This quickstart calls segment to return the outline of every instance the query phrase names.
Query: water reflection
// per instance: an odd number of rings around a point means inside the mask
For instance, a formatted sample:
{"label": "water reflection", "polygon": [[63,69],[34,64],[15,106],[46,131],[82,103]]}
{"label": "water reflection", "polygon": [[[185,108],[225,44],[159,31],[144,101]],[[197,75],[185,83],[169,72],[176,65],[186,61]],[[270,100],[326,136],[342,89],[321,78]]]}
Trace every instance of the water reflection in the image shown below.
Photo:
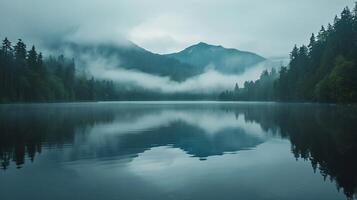
{"label": "water reflection", "polygon": [[[204,161],[213,157],[253,149],[265,143],[272,138],[284,138],[290,140],[292,156],[298,159],[309,160],[314,171],[321,173],[324,178],[335,182],[338,189],[342,189],[346,197],[351,197],[356,193],[357,185],[357,163],[356,159],[357,151],[357,110],[351,107],[285,104],[251,104],[175,104],[169,103],[163,104],[151,103],[135,104],[113,103],[90,103],[85,104],[13,105],[0,105],[0,162],[4,170],[13,164],[20,168],[27,162],[36,162],[36,158],[45,149],[58,149],[66,152],[62,159],[66,162],[75,162],[94,159],[98,162],[122,160],[130,163],[135,172],[143,171],[139,167],[143,157],[155,155],[155,159],[167,161],[178,152],[174,149],[181,149],[187,156]],[[166,158],[161,152],[170,153]],[[164,150],[159,148],[169,148],[173,150]],[[162,169],[156,165],[155,169]]]}

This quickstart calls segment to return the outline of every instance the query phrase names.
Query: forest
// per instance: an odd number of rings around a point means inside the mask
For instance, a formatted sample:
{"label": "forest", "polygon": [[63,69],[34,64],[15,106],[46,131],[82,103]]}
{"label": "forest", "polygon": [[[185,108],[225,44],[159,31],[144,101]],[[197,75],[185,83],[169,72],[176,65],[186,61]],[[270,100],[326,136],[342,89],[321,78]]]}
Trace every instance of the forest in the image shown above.
{"label": "forest", "polygon": [[264,71],[259,80],[254,82],[250,81],[245,83],[243,89],[236,85],[233,90],[222,92],[219,97],[220,100],[278,101],[289,102],[313,102],[336,103],[357,103],[357,2],[355,7],[352,12],[347,6],[342,12],[340,16],[336,16],[333,23],[326,27],[322,26],[320,31],[316,35],[312,34],[308,46],[304,45],[300,47],[295,45],[290,54],[290,62],[288,66],[283,66],[277,74],[274,69],[272,72]]}
{"label": "forest", "polygon": [[[332,24],[322,26],[320,31],[316,34],[312,34],[308,45],[303,45],[299,47],[295,45],[290,54],[290,62],[287,66],[283,66],[279,69],[265,70],[257,81],[247,81],[241,88],[237,83],[233,89],[222,92],[218,97],[219,100],[228,101],[268,101],[301,102],[346,103],[357,103],[357,98],[357,3],[352,12],[347,6],[342,12],[340,16],[336,16]],[[51,56],[45,58],[33,45],[29,50],[20,38],[14,46],[6,37],[2,42],[2,46],[0,50],[0,103],[17,102],[52,102],[85,101],[128,100],[188,100],[217,99],[216,94],[209,95],[180,93],[163,94],[159,91],[149,91],[138,88],[130,89],[126,86],[106,80],[96,80],[92,76],[78,70],[75,65],[74,59],[69,59],[61,55],[57,57]]]}
{"label": "forest", "polygon": [[43,58],[42,53],[37,52],[34,46],[28,51],[26,45],[20,38],[14,47],[6,37],[2,43],[2,47],[0,51],[0,102],[36,102],[83,101],[106,100],[112,100],[118,98],[115,90],[114,83],[110,81],[96,80],[92,77],[88,77],[84,72],[83,75],[76,75],[76,69],[74,59],[68,59],[61,55],[56,58],[52,56],[46,59]]}

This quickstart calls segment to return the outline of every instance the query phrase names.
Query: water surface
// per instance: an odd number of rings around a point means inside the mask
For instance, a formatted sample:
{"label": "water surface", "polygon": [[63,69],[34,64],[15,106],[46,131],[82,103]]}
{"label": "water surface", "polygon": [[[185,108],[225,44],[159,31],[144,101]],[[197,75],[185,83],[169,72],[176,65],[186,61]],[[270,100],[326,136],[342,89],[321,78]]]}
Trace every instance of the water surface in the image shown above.
{"label": "water surface", "polygon": [[323,200],[353,198],[357,187],[357,110],[352,107],[327,105],[300,104],[252,103],[181,102],[112,102],[108,103],[96,103],[0,105],[0,189],[1,199],[7,200],[28,199],[109,199],[208,199],[243,199],[247,200],[274,199],[325,199]]}

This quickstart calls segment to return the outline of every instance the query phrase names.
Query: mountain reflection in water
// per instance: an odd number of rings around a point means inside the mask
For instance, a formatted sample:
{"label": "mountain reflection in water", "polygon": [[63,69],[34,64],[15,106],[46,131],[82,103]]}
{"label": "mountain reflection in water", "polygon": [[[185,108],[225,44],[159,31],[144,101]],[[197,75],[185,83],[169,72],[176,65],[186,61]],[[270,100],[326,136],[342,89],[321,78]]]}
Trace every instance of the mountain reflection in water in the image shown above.
{"label": "mountain reflection in water", "polygon": [[[311,163],[312,170],[321,173],[323,178],[335,182],[338,189],[342,189],[347,198],[352,198],[357,189],[357,163],[356,159],[357,151],[357,110],[352,107],[306,104],[250,103],[164,103],[89,103],[67,104],[21,105],[0,105],[0,161],[6,175],[7,171],[16,170],[11,167],[16,166],[20,170],[40,158],[43,151],[59,151],[63,154],[59,162],[104,162],[121,160],[125,163],[130,163],[140,162],[141,155],[148,155],[158,152],[177,153],[175,149],[179,149],[193,159],[198,159],[204,162],[214,157],[245,151],[253,151],[259,146],[272,139],[287,140],[291,143],[291,155],[298,160],[306,160]],[[158,153],[162,158],[167,160],[162,153]]]}

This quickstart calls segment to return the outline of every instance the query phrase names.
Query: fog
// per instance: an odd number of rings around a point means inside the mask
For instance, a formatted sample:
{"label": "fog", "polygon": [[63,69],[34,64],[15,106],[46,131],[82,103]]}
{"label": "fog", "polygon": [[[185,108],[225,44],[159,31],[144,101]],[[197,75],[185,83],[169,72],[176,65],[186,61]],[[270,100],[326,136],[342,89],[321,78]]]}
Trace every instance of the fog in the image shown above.
{"label": "fog", "polygon": [[170,53],[181,50],[190,45],[203,41],[212,44],[217,44],[257,53],[265,57],[278,56],[287,56],[293,45],[307,43],[310,33],[319,31],[321,25],[325,25],[346,6],[352,7],[356,0],[302,0],[298,1],[288,0],[272,0],[268,2],[264,0],[254,0],[250,1],[244,0],[184,0],[178,1],[156,0],[63,0],[59,1],[43,0],[0,0],[0,37],[7,36],[13,41],[19,38],[37,46],[41,43],[62,39],[78,42],[105,42],[119,43],[123,37],[151,51],[158,53]]}
{"label": "fog", "polygon": [[[148,50],[158,53],[170,53],[181,50],[188,46],[203,41],[211,44],[227,46],[246,51],[250,51],[266,57],[278,56],[287,57],[294,44],[306,44],[311,33],[319,30],[321,25],[325,25],[346,6],[353,6],[354,0],[318,0],[314,1],[306,0],[297,1],[275,0],[268,3],[262,0],[249,1],[239,0],[206,1],[192,0],[175,1],[155,0],[151,1],[133,0],[107,0],[103,1],[87,0],[70,1],[24,0],[1,0],[0,5],[0,25],[2,29],[0,37],[8,37],[13,41],[20,37],[30,45],[34,44],[42,51],[46,53],[50,50],[45,48],[58,42],[90,43],[96,45],[106,43],[121,45],[129,40]],[[246,80],[257,80],[263,70],[281,66],[281,62],[269,61],[256,65],[239,75],[225,75],[215,70],[215,66],[208,66],[204,73],[181,82],[174,81],[169,78],[127,69],[120,65],[120,60],[112,58],[95,57],[87,55],[81,55],[77,60],[82,66],[86,66],[88,73],[98,79],[109,79],[118,83],[166,93],[183,92],[205,93],[218,92],[233,88],[236,82],[241,88]]]}
{"label": "fog", "polygon": [[238,75],[231,75],[223,74],[215,70],[215,66],[211,65],[206,67],[207,70],[202,74],[189,78],[182,82],[179,82],[172,80],[168,77],[159,76],[142,72],[135,70],[130,70],[120,67],[120,61],[116,58],[107,58],[84,55],[80,57],[82,65],[85,65],[88,73],[98,79],[111,80],[119,84],[128,85],[154,91],[159,91],[165,93],[174,93],[178,92],[195,93],[205,94],[222,92],[224,90],[233,89],[236,83],[241,87],[243,87],[245,81],[258,80],[263,70],[271,70],[272,67],[279,68],[284,62],[268,60],[251,67],[243,73]]}

